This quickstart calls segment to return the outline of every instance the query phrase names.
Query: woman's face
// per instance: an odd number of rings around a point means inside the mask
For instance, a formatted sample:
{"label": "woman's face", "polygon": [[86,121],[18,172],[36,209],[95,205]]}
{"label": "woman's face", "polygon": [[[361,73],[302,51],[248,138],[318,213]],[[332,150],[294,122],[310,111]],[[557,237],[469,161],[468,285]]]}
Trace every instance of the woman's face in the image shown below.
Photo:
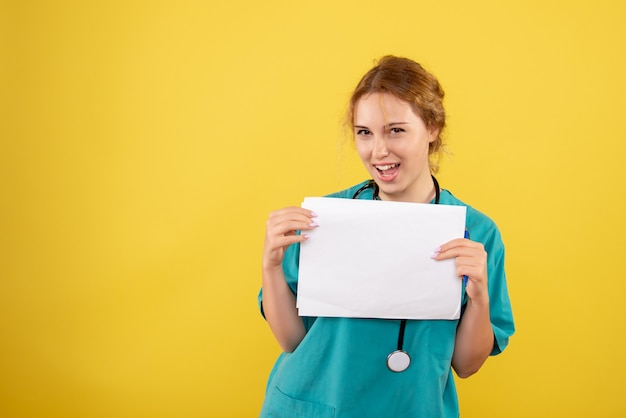
{"label": "woman's face", "polygon": [[381,199],[397,201],[422,202],[429,202],[433,186],[430,174],[428,157],[429,143],[436,139],[438,132],[428,130],[421,118],[413,110],[410,104],[389,93],[373,93],[363,97],[356,103],[354,113],[354,128],[356,149],[365,167],[378,185]]}

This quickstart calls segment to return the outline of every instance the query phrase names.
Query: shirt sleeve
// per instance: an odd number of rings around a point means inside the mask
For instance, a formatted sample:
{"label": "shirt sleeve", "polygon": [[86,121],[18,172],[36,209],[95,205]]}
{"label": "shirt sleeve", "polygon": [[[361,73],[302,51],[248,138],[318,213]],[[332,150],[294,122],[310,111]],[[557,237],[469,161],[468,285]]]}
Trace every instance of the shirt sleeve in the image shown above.
{"label": "shirt sleeve", "polygon": [[488,283],[490,302],[490,317],[495,339],[493,349],[490,355],[496,355],[500,353],[507,347],[510,337],[515,331],[511,305],[506,281],[505,264],[505,250],[499,230],[494,226],[485,244],[485,248],[488,254]]}

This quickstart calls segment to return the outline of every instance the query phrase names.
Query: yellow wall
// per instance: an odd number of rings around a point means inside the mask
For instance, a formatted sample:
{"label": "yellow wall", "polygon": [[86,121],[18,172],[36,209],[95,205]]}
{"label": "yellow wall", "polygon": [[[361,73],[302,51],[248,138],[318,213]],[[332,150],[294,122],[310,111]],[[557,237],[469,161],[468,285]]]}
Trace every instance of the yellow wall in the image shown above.
{"label": "yellow wall", "polygon": [[613,417],[626,415],[623,396],[626,269],[623,263],[625,220],[626,7],[622,1],[362,1],[116,1],[3,1],[0,6],[0,417],[250,417],[258,414],[268,373],[279,350],[256,307],[265,219],[271,209],[300,203],[304,196],[331,193],[366,177],[338,127],[349,92],[376,57],[389,53],[412,57],[437,74],[446,89],[451,157],[443,162],[440,183],[496,220],[507,243],[509,284],[518,330],[505,354],[490,360],[479,374],[459,384],[463,417]]}

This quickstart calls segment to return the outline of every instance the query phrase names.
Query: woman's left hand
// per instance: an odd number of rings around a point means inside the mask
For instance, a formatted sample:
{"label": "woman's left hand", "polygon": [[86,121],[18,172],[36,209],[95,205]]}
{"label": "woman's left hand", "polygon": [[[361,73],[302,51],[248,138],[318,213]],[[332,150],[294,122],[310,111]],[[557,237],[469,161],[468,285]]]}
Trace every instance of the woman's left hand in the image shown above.
{"label": "woman's left hand", "polygon": [[487,264],[487,254],[482,244],[465,238],[459,238],[448,242],[435,250],[432,258],[436,260],[442,260],[456,258],[457,275],[462,279],[464,275],[468,277],[466,288],[467,297],[474,303],[484,303],[488,304],[489,300],[487,283],[488,279]]}

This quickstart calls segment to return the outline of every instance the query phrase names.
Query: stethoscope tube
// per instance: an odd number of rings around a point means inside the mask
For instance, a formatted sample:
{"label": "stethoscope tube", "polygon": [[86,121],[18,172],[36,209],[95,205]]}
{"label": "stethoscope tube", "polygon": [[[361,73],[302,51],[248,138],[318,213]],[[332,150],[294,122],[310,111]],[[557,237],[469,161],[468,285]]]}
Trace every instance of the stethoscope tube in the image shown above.
{"label": "stethoscope tube", "polygon": [[[361,187],[354,193],[352,199],[357,199],[359,195],[369,188],[373,188],[373,195],[372,200],[380,200],[379,195],[379,188],[375,181],[370,179]],[[438,182],[436,178],[431,175],[435,188],[435,204],[439,204],[440,198],[440,187]]]}

